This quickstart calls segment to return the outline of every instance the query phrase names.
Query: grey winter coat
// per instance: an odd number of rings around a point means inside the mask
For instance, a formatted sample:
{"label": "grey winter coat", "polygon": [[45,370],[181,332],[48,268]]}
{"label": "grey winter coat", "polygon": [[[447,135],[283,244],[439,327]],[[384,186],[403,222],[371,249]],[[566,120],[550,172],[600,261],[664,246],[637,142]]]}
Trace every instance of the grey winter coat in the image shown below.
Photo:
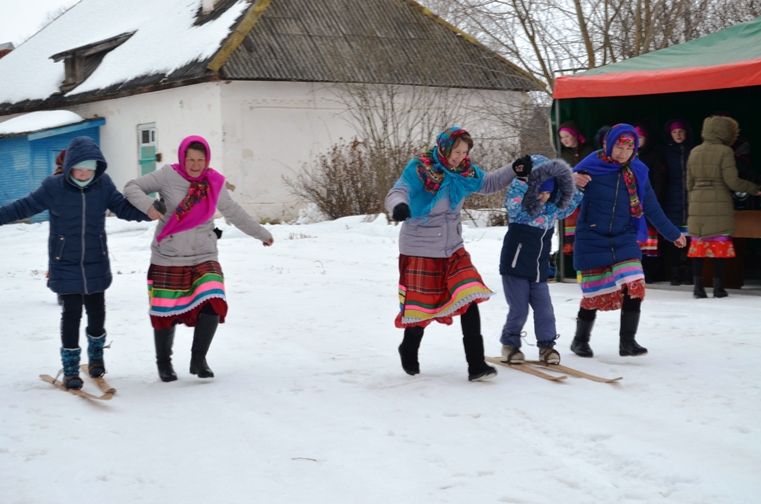
{"label": "grey winter coat", "polygon": [[[155,239],[161,232],[168,218],[172,216],[177,206],[187,194],[190,183],[176,172],[171,166],[165,165],[160,169],[144,176],[130,181],[125,185],[124,193],[129,202],[138,209],[147,212],[155,200],[147,194],[157,192],[166,205],[166,213],[157,226],[151,246],[151,264],[166,266],[190,266],[209,261],[218,261],[217,237],[213,230],[214,226],[212,219],[194,228],[167,236],[159,244]],[[216,208],[233,224],[245,233],[262,241],[271,239],[273,235],[245,212],[241,206],[232,199],[227,189],[223,185]]]}
{"label": "grey winter coat", "polygon": [[[450,209],[450,199],[444,195],[436,204],[427,216],[418,218],[410,218],[404,221],[401,227],[399,243],[400,254],[404,255],[421,257],[444,258],[450,257],[454,252],[463,247],[461,212],[464,200],[459,203],[454,209]],[[492,172],[486,173],[483,184],[477,194],[488,194],[503,190],[509,185],[515,176],[511,166],[506,166]],[[385,208],[391,214],[395,206],[401,203],[409,203],[408,190],[403,186],[391,188],[385,199]]]}
{"label": "grey winter coat", "polygon": [[735,162],[734,152],[731,146],[737,138],[739,128],[736,121],[728,117],[712,116],[704,120],[702,133],[703,143],[693,149],[687,163],[687,187],[689,195],[689,203],[688,230],[690,235],[700,237],[723,235],[731,235],[734,231],[734,208],[730,191],[748,192],[754,194],[760,189],[758,185],[739,178]]}

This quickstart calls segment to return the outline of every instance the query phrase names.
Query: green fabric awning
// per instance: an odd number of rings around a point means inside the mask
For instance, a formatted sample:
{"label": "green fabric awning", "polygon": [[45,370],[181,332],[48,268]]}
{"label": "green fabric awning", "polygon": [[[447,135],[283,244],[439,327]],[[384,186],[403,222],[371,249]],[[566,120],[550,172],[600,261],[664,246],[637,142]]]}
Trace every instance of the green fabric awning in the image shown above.
{"label": "green fabric awning", "polygon": [[761,16],[752,21],[735,25],[704,37],[574,75],[557,77],[553,93],[555,99],[627,96],[736,88],[761,85]]}

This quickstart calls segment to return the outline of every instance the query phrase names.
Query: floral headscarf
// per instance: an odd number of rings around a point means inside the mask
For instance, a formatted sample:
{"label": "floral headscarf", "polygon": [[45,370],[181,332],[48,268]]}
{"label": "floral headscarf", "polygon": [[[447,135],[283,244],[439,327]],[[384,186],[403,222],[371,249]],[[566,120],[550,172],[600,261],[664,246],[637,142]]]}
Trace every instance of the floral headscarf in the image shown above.
{"label": "floral headscarf", "polygon": [[457,126],[453,126],[444,131],[437,136],[436,145],[411,160],[405,168],[397,184],[406,186],[409,192],[410,206],[412,218],[428,215],[439,199],[445,195],[449,196],[450,208],[454,209],[468,194],[476,192],[481,188],[484,178],[483,171],[466,157],[457,167],[448,167],[447,159],[458,139],[468,132]]}

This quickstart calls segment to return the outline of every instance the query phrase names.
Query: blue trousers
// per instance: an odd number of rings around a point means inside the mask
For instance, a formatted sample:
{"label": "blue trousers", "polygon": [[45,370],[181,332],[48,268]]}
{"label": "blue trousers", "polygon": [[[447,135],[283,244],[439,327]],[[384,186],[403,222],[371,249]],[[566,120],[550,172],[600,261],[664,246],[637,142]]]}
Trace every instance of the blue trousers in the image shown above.
{"label": "blue trousers", "polygon": [[502,344],[511,346],[515,348],[520,348],[521,344],[520,336],[529,314],[529,305],[533,311],[534,319],[534,331],[537,338],[538,347],[552,347],[557,334],[555,316],[547,282],[533,282],[528,279],[509,275],[502,275],[503,290],[509,309],[500,340]]}

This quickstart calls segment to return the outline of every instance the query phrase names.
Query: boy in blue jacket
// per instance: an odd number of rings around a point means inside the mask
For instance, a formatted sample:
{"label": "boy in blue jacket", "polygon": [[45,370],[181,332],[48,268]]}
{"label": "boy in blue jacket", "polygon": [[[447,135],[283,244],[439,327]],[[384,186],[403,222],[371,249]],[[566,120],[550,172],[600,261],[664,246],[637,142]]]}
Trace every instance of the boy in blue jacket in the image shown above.
{"label": "boy in blue jacket", "polygon": [[48,287],[60,296],[62,307],[60,331],[62,345],[60,351],[63,366],[64,386],[69,389],[80,389],[83,383],[79,375],[81,349],[79,345],[79,331],[83,305],[86,309],[88,322],[87,329],[89,374],[96,378],[106,373],[103,357],[105,338],[105,292],[112,282],[105,230],[105,218],[107,209],[124,220],[143,221],[149,220],[146,215],[132,206],[115,187],[106,172],[107,164],[98,146],[88,137],[75,137],[67,147],[63,167],[63,173],[47,177],[38,189],[27,196],[0,208],[0,225],[28,218],[47,209],[50,213],[48,246],[49,262]]}
{"label": "boy in blue jacket", "polygon": [[557,220],[565,218],[575,210],[582,198],[582,194],[575,186],[584,187],[590,178],[583,174],[573,174],[569,165],[561,159],[552,160],[540,155],[522,157],[512,164],[516,177],[508,188],[505,201],[509,222],[501,253],[499,269],[509,310],[501,337],[503,360],[511,364],[519,364],[526,360],[521,348],[521,332],[528,317],[529,305],[534,311],[534,328],[541,361],[548,364],[560,364],[560,355],[554,348],[557,335],[553,308],[547,283],[552,237]]}

